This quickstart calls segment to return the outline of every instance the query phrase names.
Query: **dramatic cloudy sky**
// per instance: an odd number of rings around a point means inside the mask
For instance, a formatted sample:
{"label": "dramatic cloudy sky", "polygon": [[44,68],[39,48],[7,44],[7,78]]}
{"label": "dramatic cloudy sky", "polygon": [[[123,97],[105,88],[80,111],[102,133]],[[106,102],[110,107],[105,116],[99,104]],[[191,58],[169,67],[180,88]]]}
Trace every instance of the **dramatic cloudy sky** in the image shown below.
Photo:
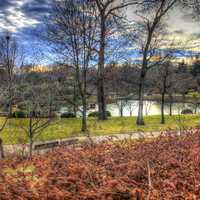
{"label": "dramatic cloudy sky", "polygon": [[0,34],[4,33],[6,31],[10,31],[16,37],[18,42],[22,45],[26,52],[29,51],[36,51],[36,48],[39,48],[40,44],[38,44],[38,39],[37,41],[36,35],[43,25],[44,16],[48,13],[49,6],[48,2],[50,1],[48,0],[0,0]]}
{"label": "dramatic cloudy sky", "polygon": [[[26,51],[32,51],[32,49],[42,45],[37,43],[39,42],[35,36],[39,29],[40,31],[43,24],[44,16],[48,13],[49,5],[50,0],[0,0],[0,34],[8,30],[12,32],[17,38],[20,43],[24,45]],[[200,37],[200,25],[192,19],[191,14],[191,10],[179,8],[178,7],[171,11],[170,16],[168,20],[169,30],[174,33],[175,36],[179,39],[187,39],[191,37],[196,38]],[[132,13],[131,8],[127,12],[131,20]]]}

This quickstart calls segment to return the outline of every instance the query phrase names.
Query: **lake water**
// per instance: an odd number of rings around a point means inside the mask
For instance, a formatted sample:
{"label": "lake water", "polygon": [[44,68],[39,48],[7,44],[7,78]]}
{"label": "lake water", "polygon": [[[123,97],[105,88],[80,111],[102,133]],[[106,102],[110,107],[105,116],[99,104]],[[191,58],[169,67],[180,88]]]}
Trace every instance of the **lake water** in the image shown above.
{"label": "lake water", "polygon": [[[123,116],[137,116],[138,112],[138,101],[136,100],[131,100],[129,101],[119,101],[115,103],[109,104],[107,104],[107,110],[110,111],[112,116],[120,116],[120,108],[122,105],[123,109]],[[156,101],[144,101],[144,107],[143,112],[144,116],[156,115],[160,115],[161,111],[161,107],[160,102]],[[195,112],[195,108],[194,104],[186,103],[173,103],[172,108],[172,113],[173,115],[177,114],[181,114],[182,111],[186,109],[189,109],[193,111],[193,113]],[[164,111],[166,115],[169,115],[170,111],[170,106],[168,102],[167,104],[166,102]],[[67,107],[62,107],[58,113],[58,117],[61,114],[69,111]],[[89,109],[87,113],[88,114],[95,111],[98,111],[98,107],[96,104],[93,109]],[[78,111],[78,116],[80,117],[83,115],[79,112]],[[197,112],[200,112],[200,108],[197,108]]]}
{"label": "lake water", "polygon": [[[138,112],[138,101],[134,100],[132,100],[127,102],[123,101],[119,101],[115,103],[109,104],[107,106],[107,110],[111,112],[112,116],[120,116],[120,108],[122,104],[123,110],[123,116],[137,116]],[[156,101],[144,101],[144,107],[143,112],[145,116],[150,115],[160,115],[161,111],[161,106],[160,102]],[[188,108],[189,109],[193,111],[193,113],[195,112],[195,108],[194,104],[186,103],[173,103],[172,108],[172,114],[180,114],[183,110]],[[170,106],[168,102],[167,104],[166,102],[164,111],[167,116],[170,112]],[[199,112],[200,111],[198,107],[197,112]]]}

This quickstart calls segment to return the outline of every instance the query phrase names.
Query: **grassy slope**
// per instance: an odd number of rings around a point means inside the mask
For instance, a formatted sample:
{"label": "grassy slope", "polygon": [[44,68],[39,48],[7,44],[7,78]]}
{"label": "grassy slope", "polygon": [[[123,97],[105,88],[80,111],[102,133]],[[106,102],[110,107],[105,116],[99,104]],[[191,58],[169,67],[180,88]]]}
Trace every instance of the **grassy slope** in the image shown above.
{"label": "grassy slope", "polygon": [[[171,116],[173,117],[166,116],[166,124],[161,126],[160,121],[160,116],[149,116],[145,118],[146,126],[136,126],[136,117],[115,117],[111,118],[107,121],[99,121],[92,118],[88,119],[88,124],[89,130],[92,135],[101,135],[117,133],[123,133],[141,131],[159,131],[169,129],[169,128],[174,129],[178,128],[180,123],[177,116]],[[61,119],[54,122],[46,129],[43,132],[38,139],[43,141],[46,140],[50,140],[60,138],[64,138],[77,136],[81,136],[80,130],[81,120],[79,119]],[[27,127],[28,123],[27,119],[10,119],[7,125],[2,134],[3,139],[5,144],[14,144],[23,142],[27,142],[27,138],[25,133],[21,126]],[[196,126],[200,124],[200,120],[199,115],[186,115],[181,117],[181,125],[183,124],[187,126],[187,127],[191,127]],[[2,123],[4,119],[0,118],[0,123]]]}

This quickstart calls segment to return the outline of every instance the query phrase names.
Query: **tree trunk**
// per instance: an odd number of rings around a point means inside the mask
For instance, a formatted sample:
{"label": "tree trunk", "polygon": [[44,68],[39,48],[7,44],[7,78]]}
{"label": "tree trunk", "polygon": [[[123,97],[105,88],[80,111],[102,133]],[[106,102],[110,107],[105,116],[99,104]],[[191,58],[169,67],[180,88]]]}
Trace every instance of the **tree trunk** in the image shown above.
{"label": "tree trunk", "polygon": [[[87,96],[86,98],[87,92],[87,73],[86,68],[84,68],[83,75],[83,90],[81,90],[82,92],[81,91],[82,103],[83,108],[82,117],[82,126],[81,130],[82,132],[86,132],[87,130],[87,115],[86,117],[87,109]],[[82,88],[81,86],[80,84],[80,88]]]}
{"label": "tree trunk", "polygon": [[101,27],[100,44],[99,57],[98,66],[97,89],[98,106],[99,116],[99,120],[105,120],[107,119],[106,112],[105,93],[104,88],[104,71],[105,53],[105,19],[103,18],[101,18]]}
{"label": "tree trunk", "polygon": [[184,109],[185,107],[185,94],[182,94],[182,105]]}
{"label": "tree trunk", "polygon": [[10,119],[12,116],[12,102],[10,102],[9,104],[9,108],[8,115]]}
{"label": "tree trunk", "polygon": [[77,110],[75,105],[73,105],[73,113],[76,118],[77,116]]}
{"label": "tree trunk", "polygon": [[198,105],[196,103],[195,105],[195,109],[194,114],[197,114],[197,109]]}
{"label": "tree trunk", "polygon": [[0,157],[1,159],[5,158],[4,150],[3,145],[3,141],[0,137]]}
{"label": "tree trunk", "polygon": [[49,105],[48,117],[52,118],[53,116],[52,104],[52,100]]}
{"label": "tree trunk", "polygon": [[29,156],[31,159],[33,152],[33,138],[31,136],[29,139]]}
{"label": "tree trunk", "polygon": [[13,106],[12,98],[13,94],[12,93],[12,82],[11,84],[12,79],[11,81],[9,77],[9,83],[7,84],[9,84],[8,88],[9,98],[9,103],[8,107],[9,105],[8,112],[8,117],[11,118],[12,116],[12,104]]}
{"label": "tree trunk", "polygon": [[9,54],[10,46],[10,39],[9,37],[5,38],[8,40],[6,40],[7,44],[6,51],[7,56],[6,54],[7,58],[7,74],[8,78],[7,76],[8,82],[8,88],[9,102],[8,115],[10,119],[12,116],[12,107],[13,101],[12,103],[13,99],[12,100],[13,96],[12,83],[13,82],[12,77],[12,65],[11,67],[12,63],[10,61],[11,57],[10,59],[10,52]]}
{"label": "tree trunk", "polygon": [[165,124],[165,119],[164,110],[165,98],[165,94],[166,93],[162,92],[161,103],[161,124]]}
{"label": "tree trunk", "polygon": [[145,77],[145,73],[142,71],[141,73],[139,85],[139,103],[138,112],[137,123],[136,121],[137,125],[145,125],[143,115],[143,106],[144,90],[144,85]]}
{"label": "tree trunk", "polygon": [[33,112],[30,112],[29,117],[29,157],[31,158],[32,157],[33,149],[33,135],[32,126],[32,122]]}
{"label": "tree trunk", "polygon": [[123,106],[121,102],[120,109],[120,116],[123,117]]}
{"label": "tree trunk", "polygon": [[130,104],[128,104],[129,114],[130,118],[132,115],[132,111],[133,113],[132,109],[132,105]]}
{"label": "tree trunk", "polygon": [[165,101],[165,95],[167,91],[167,80],[169,73],[169,69],[167,64],[165,67],[165,74],[163,78],[164,78],[163,81],[163,86],[161,96],[162,94],[161,101],[161,124],[165,124],[165,115],[164,111]]}
{"label": "tree trunk", "polygon": [[173,102],[172,97],[170,97],[170,101],[169,110],[169,112],[170,110],[169,115],[172,116],[172,110]]}
{"label": "tree trunk", "polygon": [[76,84],[74,84],[73,89],[73,102],[74,100],[73,108],[73,112],[75,117],[77,117],[77,112],[76,99],[76,94],[77,96],[76,91]]}
{"label": "tree trunk", "polygon": [[83,105],[82,120],[82,126],[81,130],[82,132],[86,132],[87,130],[87,118],[86,114],[87,110],[87,106],[85,96],[82,101],[83,101]]}
{"label": "tree trunk", "polygon": [[104,90],[103,81],[99,80],[98,89],[98,104],[99,116],[99,120],[105,120],[107,119],[106,112],[106,107],[105,103]]}

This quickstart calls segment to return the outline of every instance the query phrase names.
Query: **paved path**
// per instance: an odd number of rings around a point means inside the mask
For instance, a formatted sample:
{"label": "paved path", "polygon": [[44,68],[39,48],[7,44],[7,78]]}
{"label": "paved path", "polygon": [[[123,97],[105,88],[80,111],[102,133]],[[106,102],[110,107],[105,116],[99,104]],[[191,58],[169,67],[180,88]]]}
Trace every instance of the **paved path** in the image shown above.
{"label": "paved path", "polygon": [[[105,141],[110,141],[108,140],[116,141],[130,139],[141,139],[154,138],[159,136],[160,134],[160,132],[137,132],[133,133],[117,134],[106,135],[98,136],[92,136],[91,138],[93,142],[98,143]],[[66,145],[66,146],[69,145],[70,141],[75,141],[75,139],[77,143],[83,142],[88,140],[88,137],[87,137],[81,136],[83,137],[75,137],[71,138],[54,140],[42,142],[36,142],[34,145],[34,147],[47,144],[45,145],[56,143]],[[23,145],[21,144],[17,144],[15,145],[4,145],[4,151],[7,153],[11,153],[18,152],[20,153],[28,151],[28,144]],[[47,148],[50,149],[52,148]]]}

